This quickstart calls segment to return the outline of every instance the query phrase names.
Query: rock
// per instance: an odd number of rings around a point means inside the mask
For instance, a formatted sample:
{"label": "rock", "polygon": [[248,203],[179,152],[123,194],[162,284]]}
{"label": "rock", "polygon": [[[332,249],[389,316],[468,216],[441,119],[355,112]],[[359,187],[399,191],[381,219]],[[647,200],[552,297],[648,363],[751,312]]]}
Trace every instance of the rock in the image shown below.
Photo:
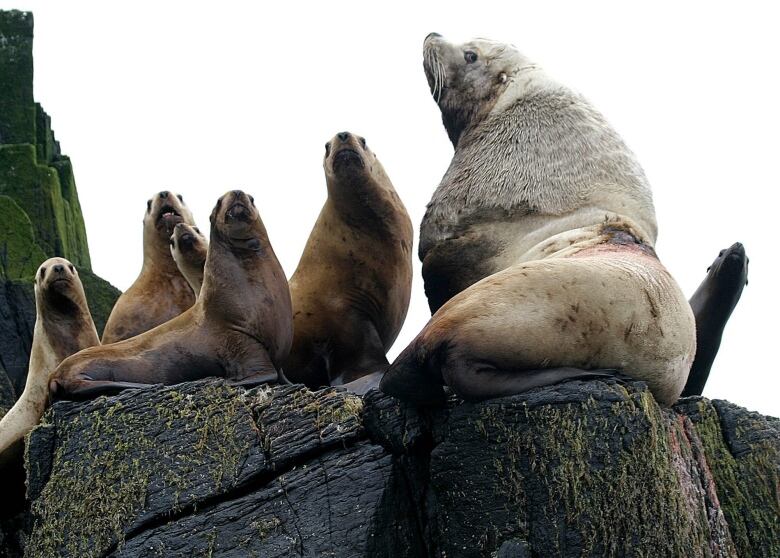
{"label": "rock", "polygon": [[27,463],[30,510],[26,556],[627,556],[771,556],[780,553],[777,486],[780,451],[777,422],[723,402],[684,401],[674,409],[660,409],[643,383],[571,382],[472,405],[452,398],[444,409],[417,411],[375,391],[361,399],[336,389],[312,392],[301,386],[262,387],[247,391],[227,385],[220,379],[168,387],[156,386],[82,403],[57,402],[29,438]]}
{"label": "rock", "polygon": [[3,77],[3,84],[0,88],[0,417],[7,410],[8,384],[13,398],[21,395],[26,377],[35,316],[33,289],[33,276],[41,262],[52,256],[65,257],[78,266],[93,318],[100,333],[120,292],[92,272],[85,228],[70,160],[62,154],[52,131],[50,118],[33,98],[33,17],[29,12],[0,11],[0,73]]}

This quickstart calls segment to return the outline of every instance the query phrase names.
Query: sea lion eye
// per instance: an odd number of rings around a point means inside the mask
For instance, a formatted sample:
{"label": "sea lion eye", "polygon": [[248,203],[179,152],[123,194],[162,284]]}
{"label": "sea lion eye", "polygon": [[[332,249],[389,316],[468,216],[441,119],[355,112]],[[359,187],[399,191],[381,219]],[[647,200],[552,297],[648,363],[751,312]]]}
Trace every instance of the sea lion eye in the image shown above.
{"label": "sea lion eye", "polygon": [[183,196],[180,194],[178,194],[177,197],[182,203],[183,201]]}
{"label": "sea lion eye", "polygon": [[41,267],[40,273],[40,277],[42,280],[45,276],[46,271],[46,267]]}
{"label": "sea lion eye", "polygon": [[254,205],[255,203],[254,197],[250,195],[249,198],[252,204]]}
{"label": "sea lion eye", "polygon": [[328,141],[325,145],[326,152],[326,156],[327,158],[330,154],[331,148],[331,143],[329,142]]}
{"label": "sea lion eye", "polygon": [[147,213],[151,211],[152,201],[151,199],[147,201]]}
{"label": "sea lion eye", "polygon": [[194,229],[197,233],[201,234],[201,231],[198,229],[200,228],[194,227]]}
{"label": "sea lion eye", "polygon": [[169,241],[169,245],[175,247],[175,242],[173,237],[171,237]]}
{"label": "sea lion eye", "polygon": [[366,149],[367,149],[367,144],[365,138],[361,137],[360,138],[360,142],[363,148]]}
{"label": "sea lion eye", "polygon": [[69,265],[69,268],[72,273],[75,273],[75,270],[73,265],[71,265],[73,264]]}
{"label": "sea lion eye", "polygon": [[473,51],[465,51],[464,56],[466,63],[470,64],[475,62],[478,58],[477,54]]}

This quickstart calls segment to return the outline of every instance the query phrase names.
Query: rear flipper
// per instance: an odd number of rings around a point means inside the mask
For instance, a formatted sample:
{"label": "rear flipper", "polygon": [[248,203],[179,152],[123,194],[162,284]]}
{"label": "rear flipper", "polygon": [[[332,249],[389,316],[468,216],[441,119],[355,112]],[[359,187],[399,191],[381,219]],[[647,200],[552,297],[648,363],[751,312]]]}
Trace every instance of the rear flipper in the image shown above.
{"label": "rear flipper", "polygon": [[441,376],[436,366],[438,358],[428,359],[421,355],[423,351],[418,351],[416,344],[413,342],[402,352],[390,366],[381,379],[379,389],[385,393],[406,402],[417,405],[434,406],[443,406],[446,402],[446,397]]}
{"label": "rear flipper", "polygon": [[103,395],[115,395],[126,389],[148,388],[156,384],[149,384],[125,382],[117,382],[102,380],[97,380],[77,379],[73,380],[57,379],[52,379],[49,384],[50,392],[50,397],[52,401],[61,400],[82,400],[91,399]]}
{"label": "rear flipper", "polygon": [[616,369],[596,369],[588,370],[571,367],[559,367],[543,369],[511,370],[502,370],[483,362],[475,362],[465,357],[448,362],[442,370],[443,377],[458,395],[469,401],[478,401],[523,393],[537,387],[547,386],[573,379],[587,380],[594,379],[612,378],[622,382],[627,378]]}
{"label": "rear flipper", "polygon": [[682,396],[701,395],[720,345],[724,328],[742,293],[743,288],[748,284],[748,260],[744,248],[740,243],[736,243],[729,248],[722,250],[708,270],[708,274],[689,301],[695,317],[697,334],[697,351]]}
{"label": "rear flipper", "polygon": [[341,384],[341,386],[350,392],[360,396],[364,395],[369,391],[373,389],[379,389],[380,382],[385,372],[383,368],[382,370],[365,375],[357,379],[347,383]]}

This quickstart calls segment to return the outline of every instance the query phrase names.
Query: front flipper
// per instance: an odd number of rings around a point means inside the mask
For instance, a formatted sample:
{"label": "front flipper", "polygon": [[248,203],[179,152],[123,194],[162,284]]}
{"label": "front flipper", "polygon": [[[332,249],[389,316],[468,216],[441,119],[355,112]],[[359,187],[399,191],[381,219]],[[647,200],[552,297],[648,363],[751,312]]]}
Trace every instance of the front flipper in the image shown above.
{"label": "front flipper", "polygon": [[225,366],[226,374],[226,380],[232,385],[246,387],[253,387],[262,384],[279,382],[280,377],[267,351],[263,345],[257,342],[248,342],[241,349],[239,354],[230,355]]}

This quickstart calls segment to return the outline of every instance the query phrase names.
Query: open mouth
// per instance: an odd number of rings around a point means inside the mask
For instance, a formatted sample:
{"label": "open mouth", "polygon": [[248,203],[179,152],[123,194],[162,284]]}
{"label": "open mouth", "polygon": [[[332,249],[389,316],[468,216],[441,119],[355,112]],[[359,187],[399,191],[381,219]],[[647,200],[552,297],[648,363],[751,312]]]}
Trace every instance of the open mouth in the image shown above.
{"label": "open mouth", "polygon": [[160,227],[164,227],[169,235],[177,223],[182,222],[182,218],[179,212],[170,205],[166,205],[159,209],[156,223],[158,228]]}
{"label": "open mouth", "polygon": [[349,148],[343,148],[334,155],[333,162],[333,169],[337,171],[343,168],[357,166],[355,167],[363,168],[364,164],[363,157],[356,150]]}

